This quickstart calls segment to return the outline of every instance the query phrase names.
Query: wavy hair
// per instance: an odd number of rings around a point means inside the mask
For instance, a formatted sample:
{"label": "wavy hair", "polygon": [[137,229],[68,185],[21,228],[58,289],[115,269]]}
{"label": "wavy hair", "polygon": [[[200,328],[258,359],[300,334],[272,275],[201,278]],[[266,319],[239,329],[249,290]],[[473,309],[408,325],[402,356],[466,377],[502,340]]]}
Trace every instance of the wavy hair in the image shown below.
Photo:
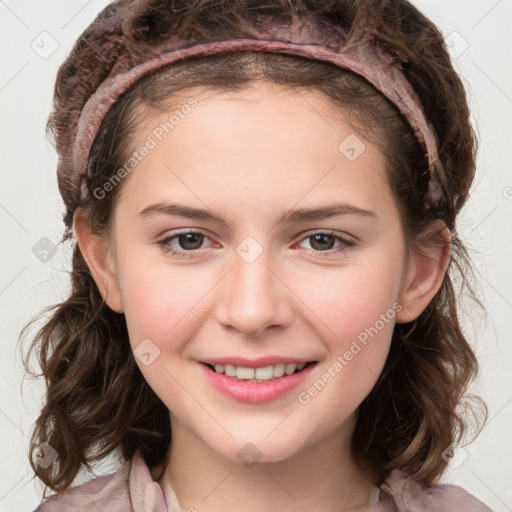
{"label": "wavy hair", "polygon": [[[452,235],[452,251],[442,286],[416,321],[395,325],[389,355],[378,381],[358,409],[352,447],[354,456],[370,468],[379,486],[393,468],[400,468],[429,485],[446,470],[445,449],[462,440],[468,425],[464,414],[481,406],[487,419],[487,407],[479,397],[468,394],[468,387],[478,370],[477,359],[461,327],[459,305],[467,296],[479,302],[466,276],[472,274],[469,256],[455,229],[455,218],[466,201],[474,175],[477,141],[472,126],[464,87],[451,62],[440,30],[407,0],[161,0],[141,1],[118,0],[107,6],[81,35],[57,73],[52,111],[46,128],[58,151],[70,143],[74,116],[114,68],[138,64],[151,52],[151,46],[174,35],[196,41],[251,36],[251,22],[260,13],[287,19],[294,12],[314,14],[354,30],[373,23],[380,39],[403,59],[404,72],[420,98],[439,139],[439,153],[446,175],[448,204],[436,210],[426,210],[424,204],[428,176],[426,159],[410,128],[394,106],[365,79],[331,64],[290,55],[241,52],[186,59],[143,76],[116,101],[103,120],[92,147],[89,162],[92,178],[86,180],[90,198],[81,201],[64,186],[60,189],[68,207],[63,217],[65,230],[60,243],[74,243],[69,298],[43,311],[50,314],[25,353],[24,364],[28,374],[45,377],[46,395],[31,436],[30,459],[35,475],[56,492],[70,486],[81,468],[118,451],[129,460],[138,448],[149,466],[166,463],[172,440],[168,409],[147,384],[133,359],[124,315],[112,311],[103,300],[73,236],[73,212],[79,207],[88,213],[91,229],[100,234],[109,235],[115,203],[123,188],[123,182],[100,199],[93,194],[127,161],[141,116],[172,110],[177,98],[193,87],[218,90],[243,90],[259,79],[293,90],[312,90],[322,92],[344,113],[354,129],[379,146],[387,158],[389,180],[400,210],[407,250],[423,251],[432,220],[442,219]],[[41,442],[48,442],[58,454],[56,462],[45,469],[34,462],[34,454]],[[41,372],[37,373],[30,369],[30,356],[35,351]],[[24,326],[19,338],[24,338],[27,328],[40,317]]]}

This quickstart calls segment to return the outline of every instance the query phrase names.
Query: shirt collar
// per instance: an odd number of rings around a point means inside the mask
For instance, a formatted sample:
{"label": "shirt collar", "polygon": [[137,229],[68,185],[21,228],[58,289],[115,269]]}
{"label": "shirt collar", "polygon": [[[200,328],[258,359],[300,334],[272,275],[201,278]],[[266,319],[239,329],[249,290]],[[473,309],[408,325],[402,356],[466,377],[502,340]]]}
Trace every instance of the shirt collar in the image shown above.
{"label": "shirt collar", "polygon": [[[164,495],[163,491],[159,484],[153,480],[150,471],[138,449],[132,459],[130,468],[129,479],[129,488],[130,496],[133,507],[133,512],[182,512],[182,510],[173,489],[168,490],[167,496]],[[166,497],[168,502],[166,503]]]}

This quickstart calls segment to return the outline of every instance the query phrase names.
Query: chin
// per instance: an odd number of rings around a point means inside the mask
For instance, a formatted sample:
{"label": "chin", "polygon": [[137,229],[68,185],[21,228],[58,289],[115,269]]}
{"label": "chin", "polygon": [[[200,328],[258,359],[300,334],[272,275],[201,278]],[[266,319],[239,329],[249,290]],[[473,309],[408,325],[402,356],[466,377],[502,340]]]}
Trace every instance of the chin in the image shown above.
{"label": "chin", "polygon": [[[275,439],[269,439],[273,434],[266,438],[261,433],[252,437],[246,434],[242,436],[233,438],[229,442],[224,442],[220,450],[218,444],[210,447],[226,459],[236,463],[240,463],[248,467],[250,467],[256,463],[270,463],[283,461],[288,459],[299,453],[305,447],[300,441],[291,439],[289,435],[285,435],[281,433],[275,433]],[[283,442],[285,437],[289,442]]]}

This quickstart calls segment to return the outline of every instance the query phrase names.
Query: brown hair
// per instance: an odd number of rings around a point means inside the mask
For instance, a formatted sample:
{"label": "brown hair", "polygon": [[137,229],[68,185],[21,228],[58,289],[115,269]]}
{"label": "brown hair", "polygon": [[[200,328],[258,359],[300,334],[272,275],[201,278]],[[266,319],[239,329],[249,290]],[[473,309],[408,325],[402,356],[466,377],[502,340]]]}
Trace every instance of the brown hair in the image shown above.
{"label": "brown hair", "polygon": [[[451,231],[452,251],[443,284],[429,305],[414,322],[395,325],[389,356],[376,385],[358,409],[353,441],[353,454],[370,468],[379,486],[393,468],[401,468],[428,485],[438,478],[448,466],[442,451],[462,439],[467,426],[461,405],[470,410],[471,400],[465,400],[468,385],[477,372],[477,360],[461,328],[457,309],[459,301],[453,282],[460,276],[462,289],[477,300],[464,275],[471,270],[468,255],[455,230],[455,218],[466,201],[475,170],[476,138],[470,122],[464,87],[452,65],[440,31],[407,0],[365,0],[167,1],[117,1],[107,6],[79,38],[57,75],[53,108],[47,127],[58,148],[69,142],[71,113],[79,111],[116,64],[135,65],[151,53],[151,44],[174,35],[199,41],[248,36],[252,19],[260,12],[286,18],[293,12],[314,12],[332,22],[354,29],[374,21],[381,40],[402,57],[405,74],[423,103],[424,109],[439,138],[439,154],[446,173],[448,203],[440,209],[426,210],[424,204],[428,176],[427,162],[411,130],[396,108],[364,79],[331,64],[288,55],[241,52],[187,59],[144,76],[121,96],[105,116],[91,151],[89,165],[93,178],[87,180],[90,199],[81,202],[66,186],[60,189],[69,206],[64,217],[66,229],[60,243],[71,240],[73,212],[80,207],[88,212],[92,230],[109,235],[115,202],[123,188],[123,182],[98,200],[94,193],[126,162],[141,115],[173,109],[173,98],[193,87],[240,91],[260,79],[294,90],[315,90],[325,94],[364,137],[378,145],[387,156],[389,179],[400,209],[408,250],[423,250],[425,236],[434,219],[442,219]],[[29,356],[35,349],[48,392],[32,433],[30,454],[33,471],[50,488],[57,491],[70,486],[80,469],[119,450],[127,460],[139,449],[148,466],[165,463],[172,442],[168,410],[144,380],[131,352],[124,315],[112,311],[104,302],[76,242],[74,242],[70,297],[44,311],[54,310],[29,347],[24,363],[29,374]],[[32,461],[35,451],[44,440],[59,454],[55,463],[45,469]],[[486,419],[488,409],[478,397],[469,398],[483,406]],[[35,319],[21,330],[23,335]]]}

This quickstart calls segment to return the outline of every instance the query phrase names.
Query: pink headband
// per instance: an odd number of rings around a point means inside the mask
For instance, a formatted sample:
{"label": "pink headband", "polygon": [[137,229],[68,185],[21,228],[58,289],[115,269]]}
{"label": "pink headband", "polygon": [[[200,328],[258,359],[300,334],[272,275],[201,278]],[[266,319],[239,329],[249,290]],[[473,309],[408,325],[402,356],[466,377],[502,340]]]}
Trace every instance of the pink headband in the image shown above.
{"label": "pink headband", "polygon": [[230,52],[245,51],[289,54],[329,62],[362,76],[395,105],[406,119],[424,150],[428,160],[430,176],[425,204],[428,208],[440,205],[444,198],[439,176],[443,176],[443,168],[438,156],[435,131],[425,116],[420,100],[402,71],[400,59],[386,48],[383,43],[369,33],[360,34],[347,40],[346,31],[321,19],[302,16],[294,19],[291,24],[279,24],[274,20],[261,17],[257,28],[253,28],[256,37],[199,43],[187,46],[187,41],[173,37],[154,49],[156,56],[137,65],[126,71],[116,73],[112,71],[86,103],[80,115],[70,155],[60,158],[57,170],[59,181],[66,179],[73,188],[79,191],[81,199],[87,195],[87,188],[80,182],[87,170],[90,150],[103,118],[119,96],[145,74],[156,69],[190,57],[201,56]]}

